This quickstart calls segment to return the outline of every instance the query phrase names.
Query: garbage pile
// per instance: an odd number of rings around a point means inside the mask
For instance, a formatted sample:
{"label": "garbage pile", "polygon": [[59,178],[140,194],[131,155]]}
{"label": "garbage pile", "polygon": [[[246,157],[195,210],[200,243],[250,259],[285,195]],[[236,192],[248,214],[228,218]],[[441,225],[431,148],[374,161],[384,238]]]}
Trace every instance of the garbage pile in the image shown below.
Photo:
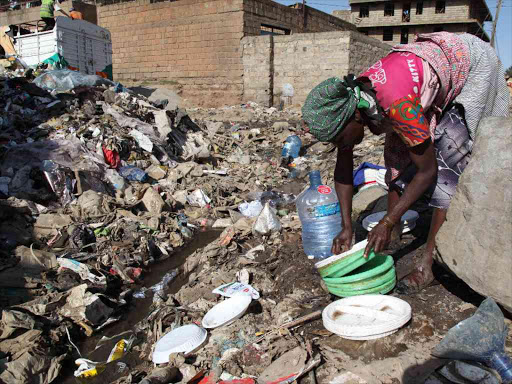
{"label": "garbage pile", "polygon": [[[280,379],[282,360],[299,361],[294,372],[298,378],[319,364],[319,357],[308,342],[281,333],[302,316],[330,301],[311,265],[298,249],[300,222],[294,207],[295,197],[306,187],[308,171],[318,169],[325,180],[331,180],[335,159],[332,145],[314,142],[311,136],[303,131],[296,113],[261,107],[253,103],[222,110],[186,110],[167,108],[166,100],[151,101],[115,83],[76,76],[66,71],[51,71],[32,81],[30,76],[0,76],[0,286],[2,301],[0,348],[0,381],[7,383],[41,383],[64,382],[67,374],[88,382],[157,383],[177,377],[176,382],[204,377],[204,382],[261,377]],[[163,335],[186,324],[201,324],[203,317],[236,287],[248,290],[253,299],[241,320],[211,329],[207,343],[191,358],[180,352],[168,356],[172,363],[167,370],[151,373],[153,349]],[[172,259],[182,247],[206,231],[218,231],[218,239],[197,250],[176,268],[165,272],[159,282],[149,286],[144,281],[164,259]],[[92,352],[80,348],[84,339],[97,337],[137,309],[138,302],[150,301],[132,329],[98,340]],[[361,160],[380,162],[382,155],[382,138],[362,143],[354,152]],[[283,162],[281,148],[291,134],[302,138],[303,150]],[[169,292],[169,285],[179,277],[185,283],[174,295]],[[296,246],[285,250],[294,260],[279,256],[292,240]],[[251,113],[251,119],[236,119],[236,114]]]}

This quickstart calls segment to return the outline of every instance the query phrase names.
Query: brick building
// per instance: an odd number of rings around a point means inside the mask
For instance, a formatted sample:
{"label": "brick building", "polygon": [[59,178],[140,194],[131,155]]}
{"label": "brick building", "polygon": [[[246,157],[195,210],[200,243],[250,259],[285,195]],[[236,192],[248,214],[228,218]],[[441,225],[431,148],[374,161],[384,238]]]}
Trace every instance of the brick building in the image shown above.
{"label": "brick building", "polygon": [[184,97],[199,103],[211,105],[232,104],[241,102],[243,94],[243,54],[240,43],[243,36],[266,35],[287,35],[299,32],[320,32],[342,30],[356,30],[354,25],[330,15],[308,7],[304,11],[300,5],[289,7],[267,0],[185,0],[158,2],[154,0],[138,0],[109,5],[98,4],[98,25],[109,29],[112,35],[114,78],[125,83],[142,81],[151,82],[166,82],[181,87]]}
{"label": "brick building", "polygon": [[493,21],[485,0],[432,0],[418,1],[404,0],[394,1],[374,0],[370,2],[366,0],[350,0],[351,11],[348,17],[348,11],[334,11],[333,15],[338,16],[342,19],[354,23],[359,31],[369,36],[391,44],[409,42],[415,34],[442,31],[461,33],[465,32],[473,34],[489,42],[489,37],[483,28],[484,22]]}
{"label": "brick building", "polygon": [[[352,24],[333,16],[309,7],[302,9],[302,4],[285,6],[270,0],[120,0],[96,0],[97,25],[110,30],[112,38],[114,79],[128,85],[144,83],[166,84],[173,88],[180,88],[184,97],[196,103],[213,106],[240,103],[243,97],[244,75],[242,38],[246,36],[273,35],[288,35],[307,32],[356,31],[356,27]],[[39,7],[16,11],[0,13],[0,25],[10,24],[14,19],[18,22],[38,19]]]}

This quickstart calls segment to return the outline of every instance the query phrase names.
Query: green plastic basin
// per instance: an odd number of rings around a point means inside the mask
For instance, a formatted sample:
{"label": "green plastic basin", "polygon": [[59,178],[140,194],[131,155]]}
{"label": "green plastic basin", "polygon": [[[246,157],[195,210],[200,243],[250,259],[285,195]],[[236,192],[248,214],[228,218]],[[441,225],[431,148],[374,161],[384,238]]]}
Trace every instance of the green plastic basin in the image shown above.
{"label": "green plastic basin", "polygon": [[[395,287],[396,283],[396,276],[389,281],[379,286],[372,288],[361,290],[345,290],[337,288],[332,288],[328,287],[329,292],[337,296],[342,297],[347,297],[360,295],[371,294],[385,294],[391,291]],[[393,270],[394,273],[394,267]]]}
{"label": "green plastic basin", "polygon": [[327,284],[344,284],[357,282],[375,277],[382,274],[386,272],[393,267],[394,263],[393,258],[387,255],[377,254],[374,258],[370,260],[355,270],[351,273],[342,277],[325,277],[324,280]]}
{"label": "green plastic basin", "polygon": [[325,282],[328,288],[332,288],[337,289],[344,291],[361,291],[377,287],[387,283],[395,278],[395,269],[391,266],[387,271],[372,277],[362,280],[354,282],[341,284],[339,283],[333,283],[327,280],[328,278],[324,279]]}

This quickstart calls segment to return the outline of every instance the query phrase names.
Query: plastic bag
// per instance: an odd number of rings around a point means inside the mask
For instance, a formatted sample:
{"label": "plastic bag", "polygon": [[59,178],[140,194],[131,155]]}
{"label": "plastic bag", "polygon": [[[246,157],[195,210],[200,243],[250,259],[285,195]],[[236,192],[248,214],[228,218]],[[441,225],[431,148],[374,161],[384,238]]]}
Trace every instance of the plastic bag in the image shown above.
{"label": "plastic bag", "polygon": [[191,194],[186,196],[186,202],[192,206],[199,207],[204,207],[208,205],[211,201],[211,199],[200,189],[194,190]]}
{"label": "plastic bag", "polygon": [[260,298],[260,293],[249,284],[245,284],[238,282],[231,282],[233,283],[228,283],[218,287],[212,291],[212,293],[227,297],[232,297],[238,295],[248,295],[252,297],[252,298],[256,300]]}
{"label": "plastic bag", "polygon": [[60,267],[66,268],[71,270],[78,274],[83,280],[88,280],[93,283],[106,286],[106,277],[104,276],[99,277],[91,273],[88,265],[78,262],[72,259],[62,258],[57,258],[57,262]]}
{"label": "plastic bag", "polygon": [[96,75],[86,75],[79,72],[64,69],[62,70],[56,70],[47,72],[37,77],[33,82],[35,84],[41,88],[51,91],[55,90],[63,92],[71,90],[79,86],[99,86],[104,85],[111,86],[115,86],[115,83],[109,80]]}
{"label": "plastic bag", "polygon": [[240,212],[243,216],[251,218],[256,217],[260,214],[263,209],[263,206],[260,201],[256,200],[249,203],[245,202],[240,204],[238,208]]}
{"label": "plastic bag", "polygon": [[142,170],[139,168],[129,165],[127,166],[121,167],[119,170],[119,174],[126,179],[130,181],[133,181],[142,182],[146,181],[148,177],[147,173]]}
{"label": "plastic bag", "polygon": [[57,196],[62,204],[65,205],[69,204],[73,200],[72,191],[72,182],[71,178],[67,175],[65,169],[54,162],[50,160],[43,160],[43,171],[53,191]]}
{"label": "plastic bag", "polygon": [[280,221],[278,217],[271,208],[269,203],[267,202],[255,222],[252,229],[255,234],[267,235],[273,232],[280,231],[282,227]]}

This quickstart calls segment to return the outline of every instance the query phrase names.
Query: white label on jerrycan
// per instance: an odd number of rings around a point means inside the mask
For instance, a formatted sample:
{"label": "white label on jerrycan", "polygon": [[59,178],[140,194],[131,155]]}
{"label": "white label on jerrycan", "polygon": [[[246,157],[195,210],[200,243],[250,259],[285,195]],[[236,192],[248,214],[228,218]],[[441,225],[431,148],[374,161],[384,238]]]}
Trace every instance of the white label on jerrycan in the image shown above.
{"label": "white label on jerrycan", "polygon": [[[315,207],[314,215],[316,218],[329,216],[334,215],[340,212],[339,202],[334,202],[336,203],[332,203]],[[317,187],[317,191],[321,194],[327,195],[333,192],[332,188],[326,185],[321,185]]]}

